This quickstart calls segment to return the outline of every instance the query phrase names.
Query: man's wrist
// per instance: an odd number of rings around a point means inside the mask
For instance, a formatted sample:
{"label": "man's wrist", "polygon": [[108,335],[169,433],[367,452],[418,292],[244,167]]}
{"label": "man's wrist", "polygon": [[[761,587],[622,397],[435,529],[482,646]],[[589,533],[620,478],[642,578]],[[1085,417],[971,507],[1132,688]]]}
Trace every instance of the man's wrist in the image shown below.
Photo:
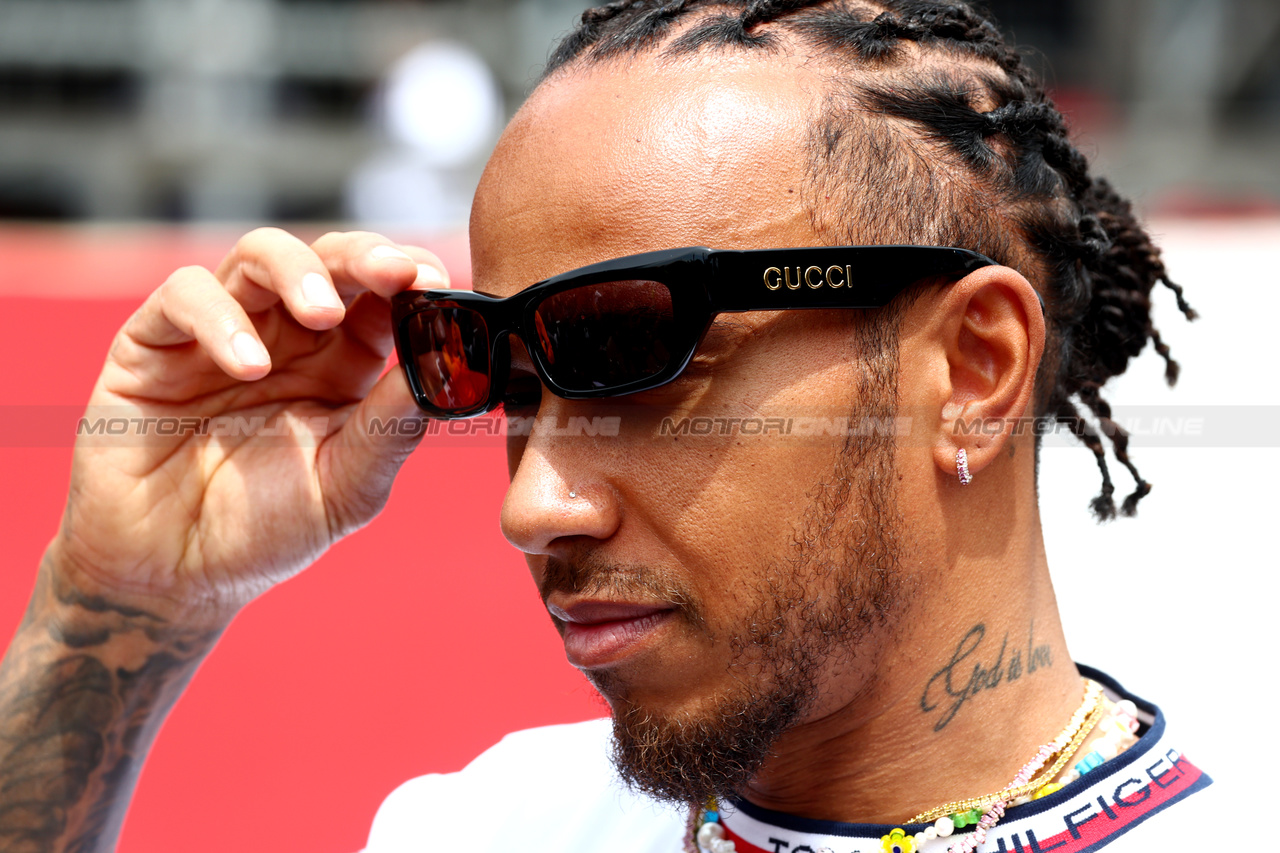
{"label": "man's wrist", "polygon": [[113,576],[76,552],[59,535],[49,546],[42,559],[36,588],[32,598],[32,607],[42,613],[53,629],[64,632],[68,641],[73,644],[85,638],[84,633],[129,626],[142,629],[154,642],[163,642],[168,638],[187,640],[192,633],[218,635],[227,627],[244,604],[193,583],[158,584],[150,577],[134,581]]}

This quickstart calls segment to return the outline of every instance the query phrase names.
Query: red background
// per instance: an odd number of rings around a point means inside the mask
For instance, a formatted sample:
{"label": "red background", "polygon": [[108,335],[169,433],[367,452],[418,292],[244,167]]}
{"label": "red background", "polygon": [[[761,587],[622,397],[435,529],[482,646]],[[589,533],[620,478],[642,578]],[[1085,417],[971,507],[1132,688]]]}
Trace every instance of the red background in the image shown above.
{"label": "red background", "polygon": [[[384,514],[299,576],[254,603],[237,619],[170,717],[146,766],[119,848],[127,853],[257,850],[355,851],[362,847],[378,803],[400,782],[426,772],[454,770],[512,729],[600,716],[604,706],[568,663],[519,555],[501,537],[496,520],[506,478],[502,447],[449,444],[436,439],[410,457]],[[0,406],[7,406],[0,427],[0,532],[7,556],[0,577],[0,636],[8,643],[24,609],[42,551],[56,528],[65,496],[71,453],[71,425],[35,436],[22,418],[48,417],[51,405],[73,426],[115,331],[148,293],[177,265],[214,265],[234,241],[234,234],[127,228],[72,230],[0,227],[0,365]],[[439,251],[458,284],[467,282],[465,243],[456,238],[415,241]]]}

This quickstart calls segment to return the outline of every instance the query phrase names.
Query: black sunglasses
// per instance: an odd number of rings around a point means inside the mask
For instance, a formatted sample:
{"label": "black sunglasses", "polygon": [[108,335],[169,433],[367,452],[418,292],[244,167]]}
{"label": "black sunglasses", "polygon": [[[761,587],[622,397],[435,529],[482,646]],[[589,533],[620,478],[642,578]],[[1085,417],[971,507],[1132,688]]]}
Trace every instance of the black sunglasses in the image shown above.
{"label": "black sunglasses", "polygon": [[915,282],[934,277],[958,277],[996,262],[978,253],[958,248],[915,246],[859,246],[735,251],[686,248],[640,254],[595,264],[552,277],[504,299],[461,290],[405,291],[391,299],[397,354],[417,404],[432,417],[446,419],[473,417],[495,409],[504,399],[510,362],[509,335],[518,335],[529,351],[538,377],[551,392],[568,400],[611,397],[652,389],[673,380],[685,369],[716,313],[744,311],[880,307]]}

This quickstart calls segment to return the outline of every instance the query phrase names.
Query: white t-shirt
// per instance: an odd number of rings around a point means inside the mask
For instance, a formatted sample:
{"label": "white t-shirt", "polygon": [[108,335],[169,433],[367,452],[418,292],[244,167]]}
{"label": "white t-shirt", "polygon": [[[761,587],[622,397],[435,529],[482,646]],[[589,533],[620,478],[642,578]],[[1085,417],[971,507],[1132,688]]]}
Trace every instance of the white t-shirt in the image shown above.
{"label": "white t-shirt", "polygon": [[[405,783],[389,796],[376,815],[365,853],[452,852],[489,853],[680,853],[686,829],[687,812],[629,792],[609,761],[610,722],[606,719],[513,732],[458,773],[423,776]],[[1177,750],[1166,734],[1163,716],[1150,704],[1131,696],[1150,722],[1136,745],[1051,796],[1009,810],[978,849],[979,853],[1086,853],[1106,847],[1108,853],[1218,849],[1224,825],[1210,817],[1217,809],[1181,807],[1173,817],[1159,814],[1212,781]],[[772,812],[745,803],[725,810],[724,824],[739,853],[812,853],[825,846],[837,853],[884,853],[880,838],[894,827],[807,820]],[[923,853],[945,853],[949,840],[939,839],[924,846]],[[1128,695],[1101,673],[1086,671],[1120,696]]]}
{"label": "white t-shirt", "polygon": [[463,851],[589,853],[616,851],[679,851],[688,813],[630,793],[619,779],[609,759],[610,720],[604,719],[582,723],[544,727],[509,734],[458,773],[421,776],[398,787],[381,806],[373,823],[366,853],[401,853],[429,851]]}

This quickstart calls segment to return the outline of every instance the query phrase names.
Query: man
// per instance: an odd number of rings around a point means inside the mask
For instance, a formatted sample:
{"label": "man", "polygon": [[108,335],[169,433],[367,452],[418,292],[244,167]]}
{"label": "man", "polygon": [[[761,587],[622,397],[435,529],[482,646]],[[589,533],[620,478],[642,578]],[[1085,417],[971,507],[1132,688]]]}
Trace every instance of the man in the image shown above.
{"label": "man", "polygon": [[[239,608],[377,514],[413,439],[369,428],[374,417],[412,416],[417,400],[438,415],[467,416],[496,407],[551,423],[618,416],[617,435],[513,434],[502,531],[526,557],[567,653],[612,705],[612,770],[602,762],[611,735],[595,723],[512,736],[459,775],[415,780],[390,797],[375,822],[368,849],[676,849],[793,851],[1098,849],[1209,782],[1168,739],[1154,708],[1071,662],[1055,605],[1035,502],[1038,417],[1067,426],[1092,450],[1104,480],[1095,513],[1116,513],[1102,439],[1086,427],[1073,400],[1093,411],[1138,485],[1121,508],[1131,514],[1146,491],[1099,389],[1150,341],[1176,370],[1149,317],[1149,291],[1162,281],[1192,315],[1127,206],[1070,145],[1061,117],[991,24],[965,6],[909,2],[619,2],[587,12],[499,143],[474,201],[471,239],[476,290],[519,299],[520,310],[399,292],[443,287],[447,274],[429,253],[370,234],[328,235],[310,246],[270,228],[248,234],[217,270],[179,269],[129,320],[114,343],[89,406],[123,406],[139,416],[328,418],[323,440],[191,435],[79,447],[64,521],[42,564],[30,607],[0,671],[0,734],[5,745],[0,833],[11,849],[110,849],[144,755],[167,710]],[[853,426],[800,439],[768,424],[835,413]],[[393,298],[412,389],[398,372],[378,378],[395,339],[385,300]],[[645,255],[700,245],[725,251]],[[702,435],[691,423],[731,425]],[[936,246],[911,250],[820,247]]]}

